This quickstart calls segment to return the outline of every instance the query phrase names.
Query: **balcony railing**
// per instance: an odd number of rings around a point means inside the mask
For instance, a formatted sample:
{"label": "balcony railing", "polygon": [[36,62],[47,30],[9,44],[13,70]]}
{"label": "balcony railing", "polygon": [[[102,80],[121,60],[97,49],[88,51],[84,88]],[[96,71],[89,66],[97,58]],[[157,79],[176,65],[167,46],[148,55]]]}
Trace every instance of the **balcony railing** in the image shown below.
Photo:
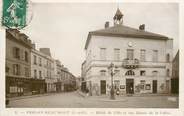
{"label": "balcony railing", "polygon": [[122,67],[129,69],[133,69],[138,68],[139,64],[139,60],[135,58],[136,59],[130,60],[127,58],[123,60]]}

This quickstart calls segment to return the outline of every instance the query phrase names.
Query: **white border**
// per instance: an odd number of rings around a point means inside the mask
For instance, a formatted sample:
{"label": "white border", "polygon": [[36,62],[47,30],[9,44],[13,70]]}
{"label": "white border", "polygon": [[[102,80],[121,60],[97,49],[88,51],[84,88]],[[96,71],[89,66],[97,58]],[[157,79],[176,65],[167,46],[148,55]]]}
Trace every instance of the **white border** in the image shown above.
{"label": "white border", "polygon": [[[171,114],[167,115],[161,115],[164,116],[184,116],[184,88],[183,83],[184,85],[184,80],[183,78],[184,72],[182,68],[184,63],[182,60],[184,52],[183,53],[184,44],[183,46],[184,40],[184,33],[183,35],[184,29],[184,5],[184,1],[182,0],[122,0],[92,0],[69,0],[71,1],[65,0],[32,0],[32,2],[40,3],[61,2],[109,2],[127,2],[131,3],[136,2],[144,3],[161,2],[159,3],[168,2],[174,2],[179,3],[179,12],[180,16],[179,27],[179,39],[180,45],[179,43],[180,55],[180,86],[179,109],[164,109],[152,108],[154,109],[146,108],[136,108],[138,109],[130,108],[102,108],[98,109],[94,108],[5,108],[5,103],[4,105],[5,99],[5,74],[2,72],[5,72],[5,32],[3,28],[0,28],[0,79],[1,77],[0,88],[0,116],[48,116],[63,116],[63,115],[56,113],[58,114],[52,114],[58,112],[57,111],[63,112],[70,111],[70,113],[66,115],[71,115],[72,111],[87,111],[89,116],[94,116],[93,112],[91,115],[91,112],[100,111],[113,111],[132,112],[141,111],[152,112],[150,111],[157,112],[168,112]],[[41,114],[37,113],[35,114],[24,114],[28,111],[32,111],[36,112],[43,111],[43,112],[47,111],[51,113],[51,114],[45,114],[47,113]],[[2,0],[0,2],[0,7],[2,8],[1,4]],[[129,116],[128,114],[126,115],[121,115],[124,116]],[[160,115],[152,115],[155,116],[162,116]],[[78,116],[78,113],[74,115]],[[131,116],[135,116],[137,115],[129,115]],[[82,114],[80,115],[85,115],[86,116],[86,114]],[[145,115],[148,116],[153,116],[151,115]],[[143,115],[139,115],[137,116],[142,116]],[[20,114],[16,114],[16,112],[18,113]],[[109,116],[111,115],[107,115],[105,116]]]}

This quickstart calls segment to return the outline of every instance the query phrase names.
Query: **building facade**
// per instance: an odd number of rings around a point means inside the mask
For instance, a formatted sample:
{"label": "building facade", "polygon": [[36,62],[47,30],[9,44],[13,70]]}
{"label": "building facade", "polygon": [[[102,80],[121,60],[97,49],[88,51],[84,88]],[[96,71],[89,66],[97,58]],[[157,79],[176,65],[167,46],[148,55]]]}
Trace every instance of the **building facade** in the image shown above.
{"label": "building facade", "polygon": [[47,90],[47,86],[45,82],[46,77],[47,79],[47,74],[46,61],[49,60],[47,57],[48,56],[38,50],[36,50],[36,45],[34,44],[32,44],[31,55],[31,78],[38,80],[44,80],[44,83],[39,83],[39,81],[34,85],[34,89],[33,93],[43,93],[48,92]]}
{"label": "building facade", "polygon": [[57,78],[56,87],[56,91],[59,92],[63,92],[64,90],[64,83],[63,78],[61,73],[62,73],[63,64],[62,66],[61,63],[59,60],[55,60],[54,63],[54,73],[56,80]]}
{"label": "building facade", "polygon": [[169,93],[170,89],[171,89],[170,85],[172,70],[172,58],[173,44],[173,40],[165,36],[146,31],[145,29],[145,25],[140,25],[139,29],[132,28],[124,25],[123,22],[123,15],[118,8],[114,18],[114,25],[111,27],[109,27],[109,22],[105,22],[105,28],[98,30],[89,32],[87,40],[85,45],[86,55],[86,60],[82,68],[82,73],[86,81],[87,87],[90,91],[91,95],[109,94],[112,85],[110,71],[108,67],[112,63],[116,66],[113,70],[113,83],[115,90],[120,92],[120,94],[126,94],[157,93]]}
{"label": "building facade", "polygon": [[44,73],[45,78],[46,88],[46,92],[56,92],[56,85],[57,79],[55,78],[54,71],[54,58],[52,58],[51,53],[49,48],[40,48],[39,51],[44,54],[45,54],[45,59],[43,61],[43,65],[45,69],[45,75]]}
{"label": "building facade", "polygon": [[70,72],[69,71],[67,68],[63,67],[62,67],[61,71],[60,75],[61,73],[61,79],[63,83],[64,87],[64,91],[66,92],[70,91],[74,91],[76,88],[76,77]]}
{"label": "building facade", "polygon": [[86,60],[82,63],[81,68],[81,90],[82,92],[86,92],[86,87],[87,89],[86,84],[86,72],[87,72],[86,68],[87,70],[86,65]]}
{"label": "building facade", "polygon": [[35,84],[34,88],[34,92],[39,93],[51,92],[55,92],[56,90],[56,86],[55,84],[56,80],[54,76],[54,59],[51,57],[50,50],[49,48],[40,48],[40,50],[36,50],[36,45],[34,44],[32,44],[31,57],[31,78],[33,78],[37,80],[44,80],[44,83],[39,83]]}
{"label": "building facade", "polygon": [[36,81],[34,80],[32,80],[30,75],[31,65],[31,44],[31,40],[24,34],[15,29],[7,29],[6,32],[6,95],[7,97],[18,96],[24,95],[31,94],[32,88],[32,82]]}
{"label": "building facade", "polygon": [[172,70],[173,68],[172,72],[171,85],[171,93],[175,94],[179,94],[179,49],[178,51],[172,62]]}

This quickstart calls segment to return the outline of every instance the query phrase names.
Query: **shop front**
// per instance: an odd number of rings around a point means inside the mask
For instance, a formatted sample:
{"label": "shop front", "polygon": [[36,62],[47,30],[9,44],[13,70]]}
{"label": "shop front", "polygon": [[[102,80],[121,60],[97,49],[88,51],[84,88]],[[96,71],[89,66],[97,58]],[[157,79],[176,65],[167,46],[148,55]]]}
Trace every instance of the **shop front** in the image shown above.
{"label": "shop front", "polygon": [[37,79],[27,78],[16,77],[6,76],[6,97],[13,97],[27,95],[31,95],[35,93],[37,94],[42,93],[44,93],[44,88],[45,84],[44,80]]}

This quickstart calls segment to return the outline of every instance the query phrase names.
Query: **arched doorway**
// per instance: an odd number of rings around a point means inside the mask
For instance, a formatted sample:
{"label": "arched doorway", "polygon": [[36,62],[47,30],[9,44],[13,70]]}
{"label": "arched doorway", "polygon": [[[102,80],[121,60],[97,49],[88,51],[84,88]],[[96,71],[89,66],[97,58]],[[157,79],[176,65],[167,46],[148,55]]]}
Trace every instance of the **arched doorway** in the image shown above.
{"label": "arched doorway", "polygon": [[[133,94],[134,92],[134,79],[131,79],[127,78],[126,81],[126,93],[129,94]],[[134,71],[130,70],[128,70],[125,74],[125,76],[134,76],[135,75]]]}
{"label": "arched doorway", "polygon": [[126,76],[132,76],[136,74],[131,70],[130,70],[126,72],[125,75]]}

